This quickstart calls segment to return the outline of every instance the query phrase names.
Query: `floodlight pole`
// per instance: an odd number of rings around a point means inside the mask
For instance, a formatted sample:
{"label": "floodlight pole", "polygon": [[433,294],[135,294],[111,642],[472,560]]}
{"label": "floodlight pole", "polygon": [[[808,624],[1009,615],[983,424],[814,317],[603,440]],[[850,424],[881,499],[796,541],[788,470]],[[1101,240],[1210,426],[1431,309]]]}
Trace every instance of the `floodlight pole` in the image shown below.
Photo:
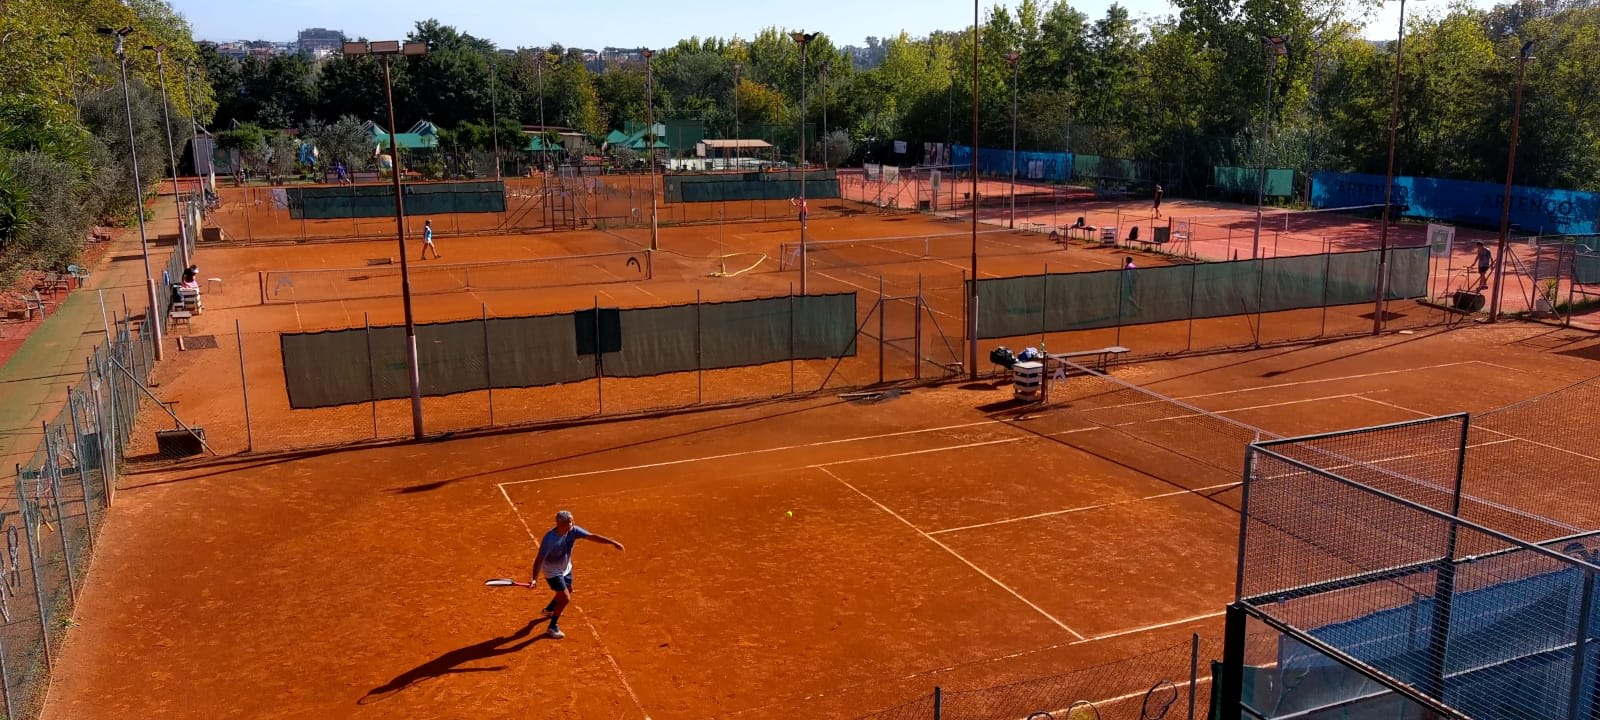
{"label": "floodlight pole", "polygon": [[153,47],[146,45],[144,49],[155,51],[157,55],[159,76],[163,102],[163,114],[174,195],[174,201],[180,230],[178,247],[185,268],[189,267],[190,261],[187,242],[184,238],[184,230],[187,225],[187,218],[183,210],[172,133],[169,104],[164,67],[164,52],[167,46],[164,44]]}
{"label": "floodlight pole", "polygon": [[976,381],[978,369],[978,342],[977,338],[978,318],[978,217],[980,200],[978,187],[979,125],[979,78],[980,0],[974,0],[973,50],[972,69],[972,106],[971,193],[973,206],[971,220],[971,251],[969,277],[970,289],[967,315],[968,319],[967,333],[969,342],[968,363],[968,378]]}
{"label": "floodlight pole", "polygon": [[496,90],[497,80],[497,72],[494,64],[495,60],[494,56],[491,52],[489,59],[490,88],[491,92],[491,124],[495,169],[495,177],[497,181],[502,179],[501,157],[498,136],[497,94]]}
{"label": "floodlight pole", "polygon": [[1522,46],[1519,55],[1518,79],[1508,158],[1508,165],[1502,203],[1502,210],[1495,271],[1495,285],[1492,295],[1489,322],[1498,322],[1503,291],[1505,259],[1508,250],[1509,232],[1509,217],[1515,164],[1519,133],[1526,65],[1531,56],[1533,44],[1531,40]]}
{"label": "floodlight pole", "polygon": [[1261,143],[1259,147],[1258,192],[1256,211],[1256,220],[1253,240],[1252,259],[1259,259],[1264,207],[1264,196],[1267,168],[1267,139],[1270,133],[1271,115],[1276,63],[1278,58],[1287,54],[1287,43],[1281,36],[1263,37],[1263,47],[1267,50],[1268,60],[1265,86],[1265,101]]}
{"label": "floodlight pole", "polygon": [[384,42],[385,50],[375,51],[373,47],[376,43],[353,42],[345,43],[344,50],[345,55],[375,54],[379,56],[383,67],[388,126],[392,165],[392,178],[401,273],[401,284],[406,342],[406,350],[414,439],[420,441],[425,438],[421,398],[418,353],[406,243],[406,231],[402,179],[403,170],[398,149],[390,67],[393,56],[398,54],[421,55],[426,53],[426,46],[421,43],[407,42],[402,50],[399,42]]}
{"label": "floodlight pole", "polygon": [[1388,257],[1388,238],[1393,202],[1393,191],[1400,103],[1400,87],[1403,57],[1403,44],[1405,32],[1405,0],[1400,0],[1400,9],[1393,83],[1388,155],[1383,207],[1380,229],[1380,239],[1373,320],[1373,334],[1378,334],[1383,330],[1387,289]]}
{"label": "floodlight pole", "polygon": [[1014,50],[1007,53],[1005,57],[1013,70],[1012,134],[1010,193],[1010,216],[1009,227],[1014,230],[1016,226],[1016,186],[1017,164],[1017,130],[1018,126],[1017,117],[1017,94],[1020,53]]}
{"label": "floodlight pole", "polygon": [[734,106],[735,142],[735,169],[742,167],[742,148],[739,111],[739,98],[738,93],[740,81],[741,64],[735,63],[733,68],[734,72],[733,97]]}
{"label": "floodlight pole", "polygon": [[647,164],[650,181],[651,213],[651,226],[650,247],[652,251],[659,249],[657,189],[656,182],[654,150],[655,139],[653,117],[653,50],[644,49],[640,51],[646,62],[647,72],[647,124],[646,135]]}
{"label": "floodlight pole", "polygon": [[132,114],[130,89],[128,83],[125,37],[133,32],[131,26],[117,30],[102,28],[98,32],[114,36],[115,42],[115,53],[118,57],[121,76],[130,146],[130,161],[135,197],[134,208],[138,224],[147,290],[148,312],[145,323],[151,332],[154,359],[158,361],[163,359],[162,327],[156,282],[151,270],[147,230],[144,218],[143,191],[138,163],[135,128]]}
{"label": "floodlight pole", "polygon": [[829,74],[831,67],[831,61],[824,61],[820,69],[822,100],[822,131],[820,137],[822,141],[820,144],[824,170],[829,167],[829,148],[827,124],[828,88]]}
{"label": "floodlight pole", "polygon": [[[193,93],[193,77],[192,72],[193,68],[192,64],[185,63],[185,92],[189,107],[189,113],[191,117],[191,155],[196,177],[200,179],[201,175],[198,158],[198,122],[196,114],[196,108]],[[201,187],[202,207],[205,207],[205,183],[203,179],[199,181]]]}
{"label": "floodlight pole", "polygon": [[799,143],[800,201],[802,216],[800,223],[800,291],[802,296],[808,294],[808,262],[806,202],[806,148],[804,132],[806,125],[807,45],[821,33],[811,33],[795,32],[790,35],[799,47],[802,64],[800,85]]}

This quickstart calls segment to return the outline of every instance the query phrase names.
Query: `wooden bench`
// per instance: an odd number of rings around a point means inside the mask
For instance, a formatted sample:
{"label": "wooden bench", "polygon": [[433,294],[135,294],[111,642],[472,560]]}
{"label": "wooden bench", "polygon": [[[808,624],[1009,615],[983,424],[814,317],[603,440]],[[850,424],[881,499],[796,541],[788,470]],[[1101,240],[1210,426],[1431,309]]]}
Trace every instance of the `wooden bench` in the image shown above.
{"label": "wooden bench", "polygon": [[1056,362],[1071,361],[1084,358],[1089,358],[1094,361],[1086,366],[1103,372],[1108,368],[1110,360],[1130,352],[1129,348],[1118,346],[1109,346],[1104,348],[1063,353],[1051,353],[1047,355],[1048,359]]}
{"label": "wooden bench", "polygon": [[1063,228],[1068,238],[1092,242],[1095,238],[1099,230],[1096,226],[1088,225],[1082,226],[1067,226]]}

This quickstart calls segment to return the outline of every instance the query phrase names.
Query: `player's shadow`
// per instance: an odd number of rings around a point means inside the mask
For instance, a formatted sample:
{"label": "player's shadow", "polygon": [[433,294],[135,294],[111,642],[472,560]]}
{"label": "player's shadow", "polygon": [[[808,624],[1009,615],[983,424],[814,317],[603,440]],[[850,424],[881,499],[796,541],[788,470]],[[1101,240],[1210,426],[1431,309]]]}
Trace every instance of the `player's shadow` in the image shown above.
{"label": "player's shadow", "polygon": [[505,669],[504,665],[465,668],[459,666],[469,662],[518,652],[538,641],[549,637],[547,633],[532,634],[534,629],[545,620],[539,619],[530,622],[512,634],[448,651],[438,656],[402,673],[383,685],[373,688],[356,702],[360,706],[387,699],[421,681],[451,674],[499,671]]}

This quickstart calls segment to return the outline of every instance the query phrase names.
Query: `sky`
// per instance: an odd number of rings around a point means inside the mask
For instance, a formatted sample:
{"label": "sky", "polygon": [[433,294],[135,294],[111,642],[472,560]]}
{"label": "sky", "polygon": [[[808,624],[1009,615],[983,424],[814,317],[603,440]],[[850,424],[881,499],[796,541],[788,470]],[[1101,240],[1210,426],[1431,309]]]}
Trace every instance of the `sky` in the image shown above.
{"label": "sky", "polygon": [[[319,27],[345,31],[348,36],[372,39],[402,39],[415,21],[433,18],[504,48],[529,47],[558,43],[570,47],[666,47],[690,36],[751,37],[767,26],[823,32],[838,45],[864,45],[866,36],[891,37],[902,30],[916,37],[937,29],[955,30],[971,25],[973,5],[967,0],[806,0],[790,3],[772,3],[755,0],[604,0],[592,3],[554,2],[550,0],[358,0],[273,0],[269,2],[221,2],[217,0],[169,0],[189,20],[197,38],[211,41],[252,40],[293,41],[300,29]],[[1375,40],[1394,37],[1399,3],[1391,0],[1370,21],[1364,35]],[[1121,0],[1135,18],[1156,19],[1175,12],[1167,0]],[[1093,18],[1102,16],[1113,0],[1071,0],[1071,4]],[[1407,7],[1408,14],[1442,9],[1445,0],[1412,0]],[[1470,0],[1475,6],[1490,7],[1494,0]],[[1003,4],[1015,7],[1016,0],[1004,0]],[[996,0],[983,0],[985,9]]]}

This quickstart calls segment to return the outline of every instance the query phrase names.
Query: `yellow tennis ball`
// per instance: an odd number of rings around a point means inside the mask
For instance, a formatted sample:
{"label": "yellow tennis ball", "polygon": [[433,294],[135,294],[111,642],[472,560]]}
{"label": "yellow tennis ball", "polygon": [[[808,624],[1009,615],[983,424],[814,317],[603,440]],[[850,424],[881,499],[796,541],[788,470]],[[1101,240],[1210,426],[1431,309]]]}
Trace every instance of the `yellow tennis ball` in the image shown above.
{"label": "yellow tennis ball", "polygon": [[794,514],[792,510],[786,512],[787,517],[788,517],[792,518]]}

